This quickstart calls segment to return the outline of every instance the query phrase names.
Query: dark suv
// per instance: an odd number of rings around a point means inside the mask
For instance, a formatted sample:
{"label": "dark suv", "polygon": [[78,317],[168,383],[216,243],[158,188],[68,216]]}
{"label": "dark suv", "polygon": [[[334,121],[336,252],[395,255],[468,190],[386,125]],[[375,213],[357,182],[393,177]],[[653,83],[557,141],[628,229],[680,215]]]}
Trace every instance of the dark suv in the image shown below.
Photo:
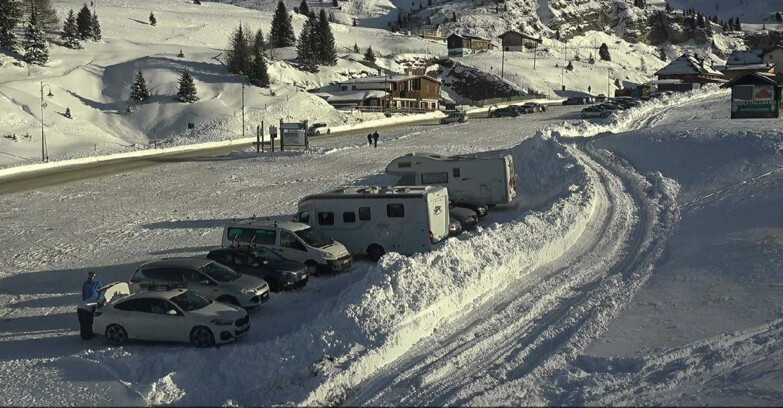
{"label": "dark suv", "polygon": [[230,247],[215,249],[209,252],[207,258],[216,261],[241,273],[256,276],[265,280],[270,286],[271,290],[276,292],[281,290],[304,287],[309,279],[306,267],[301,263],[294,261],[287,260],[269,249],[262,247]]}
{"label": "dark suv", "polygon": [[518,110],[515,107],[509,106],[508,107],[500,108],[496,109],[491,112],[490,117],[496,118],[499,117],[518,117],[520,114]]}

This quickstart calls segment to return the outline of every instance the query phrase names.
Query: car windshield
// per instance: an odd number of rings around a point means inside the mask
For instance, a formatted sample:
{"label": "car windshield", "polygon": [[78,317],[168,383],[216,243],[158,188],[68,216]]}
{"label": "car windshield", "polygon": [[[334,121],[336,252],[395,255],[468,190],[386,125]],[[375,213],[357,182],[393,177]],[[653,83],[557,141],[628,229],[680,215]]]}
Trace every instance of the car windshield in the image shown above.
{"label": "car windshield", "polygon": [[241,275],[234,271],[229,268],[215,262],[212,262],[204,266],[199,270],[214,280],[218,282],[230,282],[238,279]]}
{"label": "car windshield", "polygon": [[201,309],[207,306],[212,302],[191,291],[187,290],[181,294],[173,297],[170,300],[185,312]]}
{"label": "car windshield", "polygon": [[325,247],[334,243],[332,239],[320,231],[312,228],[307,228],[295,232],[296,235],[304,241],[310,246],[317,248],[321,248]]}
{"label": "car windshield", "polygon": [[268,249],[264,248],[258,248],[253,251],[254,257],[261,261],[265,260],[271,262],[280,262],[285,260],[283,257],[275,253]]}

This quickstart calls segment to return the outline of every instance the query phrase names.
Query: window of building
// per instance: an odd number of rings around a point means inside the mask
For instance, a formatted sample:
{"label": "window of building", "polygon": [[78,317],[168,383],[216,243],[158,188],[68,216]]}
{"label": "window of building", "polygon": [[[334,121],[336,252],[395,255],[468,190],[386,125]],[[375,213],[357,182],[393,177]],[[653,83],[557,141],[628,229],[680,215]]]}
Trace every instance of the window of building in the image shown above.
{"label": "window of building", "polygon": [[353,212],[344,212],[343,215],[343,222],[346,223],[355,223],[356,221],[356,214]]}
{"label": "window of building", "polygon": [[334,214],[331,212],[319,212],[318,215],[318,224],[321,225],[334,225]]}
{"label": "window of building", "polygon": [[448,172],[437,172],[435,173],[421,173],[421,180],[423,185],[444,184],[448,183]]}
{"label": "window of building", "polygon": [[387,204],[387,217],[392,218],[400,218],[404,217],[404,205],[402,204]]}
{"label": "window of building", "polygon": [[371,220],[371,211],[370,207],[360,207],[358,211],[359,215],[359,219],[363,221],[367,221]]}
{"label": "window of building", "polygon": [[452,173],[455,178],[461,177],[460,174],[460,168],[453,168],[453,172]]}

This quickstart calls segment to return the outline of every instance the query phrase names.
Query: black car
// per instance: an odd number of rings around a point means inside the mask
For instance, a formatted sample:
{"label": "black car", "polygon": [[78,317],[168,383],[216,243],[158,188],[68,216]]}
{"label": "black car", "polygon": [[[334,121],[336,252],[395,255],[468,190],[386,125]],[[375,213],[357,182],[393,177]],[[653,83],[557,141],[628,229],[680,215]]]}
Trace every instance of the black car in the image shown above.
{"label": "black car", "polygon": [[467,202],[454,202],[453,204],[458,207],[466,208],[472,211],[480,218],[482,218],[488,214],[488,206],[484,204],[473,203]]}
{"label": "black car", "polygon": [[562,105],[583,105],[587,103],[587,101],[585,97],[569,97],[564,102],[563,100]]}
{"label": "black car", "polygon": [[463,229],[467,230],[476,228],[478,221],[478,217],[476,213],[472,210],[462,207],[451,204],[449,206],[449,212],[450,216],[457,220],[461,224]]}
{"label": "black car", "polygon": [[231,248],[221,248],[210,251],[207,257],[233,269],[238,272],[263,278],[269,285],[271,290],[276,292],[281,290],[304,287],[309,279],[306,266],[298,262],[285,259],[269,249],[262,247],[233,247]]}
{"label": "black car", "polygon": [[511,106],[500,108],[496,109],[491,112],[490,117],[496,118],[499,117],[518,117],[520,114],[518,110]]}

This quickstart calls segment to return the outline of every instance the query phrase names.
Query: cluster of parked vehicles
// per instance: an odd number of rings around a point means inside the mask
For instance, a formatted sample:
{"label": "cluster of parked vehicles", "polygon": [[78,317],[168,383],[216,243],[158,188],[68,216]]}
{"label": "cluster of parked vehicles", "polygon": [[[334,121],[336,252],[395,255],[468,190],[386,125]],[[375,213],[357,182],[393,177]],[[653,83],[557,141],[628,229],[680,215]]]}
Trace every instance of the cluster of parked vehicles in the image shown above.
{"label": "cluster of parked vehicles", "polygon": [[605,101],[605,102],[584,108],[581,112],[581,116],[583,119],[596,117],[605,118],[617,111],[625,110],[634,107],[641,106],[641,101],[629,97],[618,97]]}
{"label": "cluster of parked vehicles", "polygon": [[206,347],[235,340],[248,332],[250,323],[246,309],[257,307],[270,300],[270,293],[304,287],[313,275],[342,271],[351,267],[354,256],[366,256],[375,262],[390,251],[408,255],[431,250],[448,237],[476,227],[479,219],[487,215],[489,207],[510,202],[516,195],[517,180],[511,156],[443,156],[432,154],[408,154],[392,161],[386,168],[387,173],[400,179],[395,186],[347,187],[302,198],[292,221],[256,217],[233,221],[223,228],[221,246],[200,257],[165,258],[141,264],[127,282],[116,282],[102,288],[105,299],[99,303],[94,316],[93,331],[104,335],[111,345],[120,345],[129,339],[188,342],[198,347]]}
{"label": "cluster of parked vehicles", "polygon": [[539,112],[545,112],[547,109],[546,105],[533,102],[528,102],[521,105],[510,105],[506,107],[494,109],[490,111],[489,116],[493,118],[504,117],[517,117],[523,114],[531,114]]}

